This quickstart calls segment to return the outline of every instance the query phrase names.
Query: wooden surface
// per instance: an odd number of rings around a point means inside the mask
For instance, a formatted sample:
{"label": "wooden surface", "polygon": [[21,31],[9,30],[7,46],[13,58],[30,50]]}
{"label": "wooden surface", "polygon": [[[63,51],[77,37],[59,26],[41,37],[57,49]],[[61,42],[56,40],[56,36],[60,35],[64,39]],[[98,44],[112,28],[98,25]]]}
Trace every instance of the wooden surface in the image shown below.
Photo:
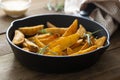
{"label": "wooden surface", "polygon": [[[0,8],[0,80],[66,80],[64,79],[71,80],[120,80],[120,29],[117,30],[113,35],[110,40],[111,44],[107,51],[103,54],[101,58],[96,64],[89,68],[82,71],[72,73],[60,74],[49,74],[38,72],[33,71],[28,69],[24,67],[16,60],[12,51],[8,43],[7,42],[5,33],[7,29],[10,24],[11,21],[16,20],[5,15],[5,14]],[[27,13],[26,12],[26,16],[28,16],[36,14],[53,13],[51,10],[51,12],[47,10],[44,8],[46,3],[47,3],[47,0],[33,0],[32,3],[31,7]]]}

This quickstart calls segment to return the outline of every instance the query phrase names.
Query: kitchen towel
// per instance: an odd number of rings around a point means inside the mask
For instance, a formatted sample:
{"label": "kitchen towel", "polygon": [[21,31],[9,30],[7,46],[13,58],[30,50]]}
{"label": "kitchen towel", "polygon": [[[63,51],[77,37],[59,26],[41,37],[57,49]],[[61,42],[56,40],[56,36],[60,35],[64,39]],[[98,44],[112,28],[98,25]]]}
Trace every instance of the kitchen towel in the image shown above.
{"label": "kitchen towel", "polygon": [[118,27],[118,24],[120,24],[120,0],[65,0],[64,11],[64,12],[68,14],[68,13],[72,14],[71,13],[73,14],[78,13],[82,10],[84,10],[89,3],[92,3],[97,6],[92,12],[89,17],[93,20],[98,22],[105,27],[108,31],[110,35],[111,36],[115,31]]}

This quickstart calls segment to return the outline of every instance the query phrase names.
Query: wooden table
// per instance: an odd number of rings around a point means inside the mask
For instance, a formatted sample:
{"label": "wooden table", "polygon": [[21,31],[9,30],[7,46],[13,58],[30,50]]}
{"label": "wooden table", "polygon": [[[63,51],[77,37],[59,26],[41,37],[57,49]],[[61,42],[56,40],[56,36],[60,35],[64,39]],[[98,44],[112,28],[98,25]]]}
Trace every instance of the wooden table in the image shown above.
{"label": "wooden table", "polygon": [[[101,58],[96,64],[89,68],[82,71],[72,73],[60,74],[50,74],[38,72],[33,71],[26,68],[21,65],[14,57],[14,55],[9,45],[6,40],[6,36],[5,33],[7,29],[11,22],[11,21],[16,20],[12,18],[5,15],[5,14],[0,8],[0,80],[63,80],[67,79],[70,80],[120,80],[120,29],[119,29],[115,32],[111,38],[110,43],[111,41],[111,45],[107,50],[102,56]],[[35,14],[53,13],[53,11],[49,11],[44,8],[46,3],[47,3],[47,0],[33,0],[32,3],[31,7],[27,13],[26,12],[26,16],[29,16]]]}

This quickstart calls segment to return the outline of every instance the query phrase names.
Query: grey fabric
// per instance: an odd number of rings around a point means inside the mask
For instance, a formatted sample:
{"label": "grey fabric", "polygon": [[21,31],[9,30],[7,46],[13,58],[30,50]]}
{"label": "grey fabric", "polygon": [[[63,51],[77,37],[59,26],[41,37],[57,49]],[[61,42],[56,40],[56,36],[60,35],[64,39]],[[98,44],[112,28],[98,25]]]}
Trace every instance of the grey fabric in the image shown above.
{"label": "grey fabric", "polygon": [[[111,35],[114,33],[117,28],[119,23],[120,23],[120,0],[82,0],[77,0],[79,4],[80,5],[76,7],[78,7],[81,9],[79,10],[86,8],[84,7],[88,5],[86,4],[92,3],[96,5],[98,7],[91,13],[90,17],[93,18],[91,19],[97,21],[98,22],[102,25],[105,26],[105,27],[108,31],[110,34]],[[68,8],[69,6],[70,5],[67,5]],[[81,1],[83,2],[81,3],[80,1]],[[72,3],[71,5],[70,6],[72,6]],[[75,7],[75,4],[73,4],[74,5]]]}

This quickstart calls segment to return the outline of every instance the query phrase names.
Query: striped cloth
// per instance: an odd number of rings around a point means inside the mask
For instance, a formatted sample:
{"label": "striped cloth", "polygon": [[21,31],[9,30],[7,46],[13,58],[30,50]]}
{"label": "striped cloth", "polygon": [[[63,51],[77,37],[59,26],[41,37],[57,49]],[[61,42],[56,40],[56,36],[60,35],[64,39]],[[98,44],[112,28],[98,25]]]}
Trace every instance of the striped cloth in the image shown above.
{"label": "striped cloth", "polygon": [[70,13],[74,12],[72,13],[78,12],[82,9],[84,9],[87,4],[92,3],[96,5],[97,7],[98,8],[94,9],[90,16],[92,19],[98,22],[104,26],[105,26],[105,27],[108,31],[111,36],[115,31],[117,29],[118,25],[120,22],[120,0],[65,0],[65,5],[64,9],[65,13],[69,13],[70,11]]}

